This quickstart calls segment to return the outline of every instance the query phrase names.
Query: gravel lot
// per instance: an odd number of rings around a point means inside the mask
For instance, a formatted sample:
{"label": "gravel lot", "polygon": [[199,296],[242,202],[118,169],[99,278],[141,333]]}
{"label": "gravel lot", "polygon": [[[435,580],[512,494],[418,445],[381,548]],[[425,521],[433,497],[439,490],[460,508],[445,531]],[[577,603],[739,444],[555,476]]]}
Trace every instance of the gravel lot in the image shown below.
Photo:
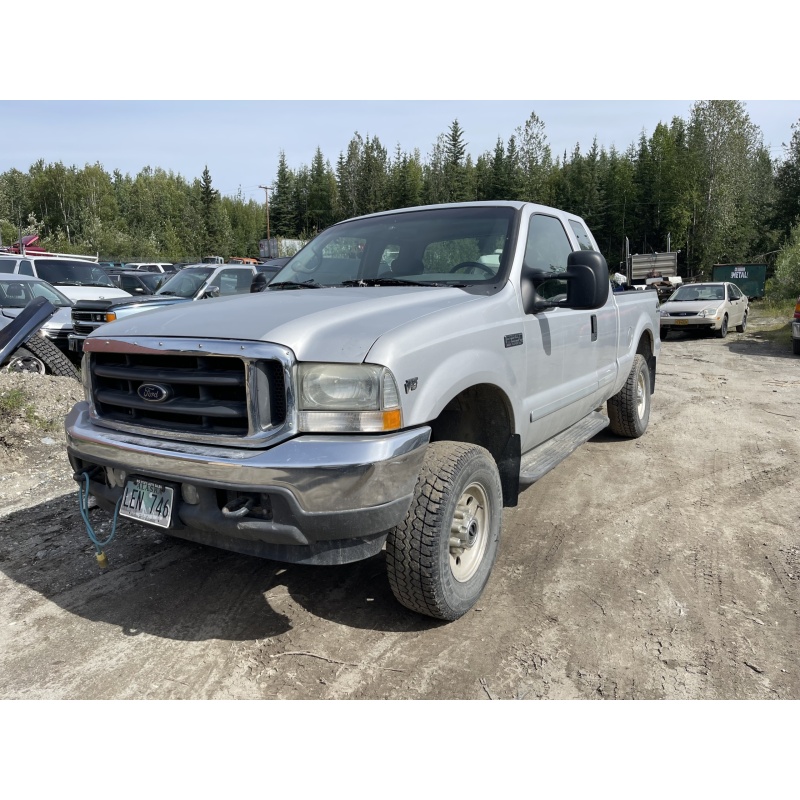
{"label": "gravel lot", "polygon": [[[0,699],[248,698],[371,699],[800,699],[800,504],[800,358],[762,334],[776,323],[753,312],[749,331],[722,340],[673,336],[663,344],[649,428],[642,438],[632,442],[601,433],[521,496],[519,508],[506,510],[499,558],[487,590],[476,608],[455,623],[442,624],[406,611],[390,595],[383,556],[344,567],[298,567],[236,555],[178,540],[122,520],[105,571],[98,568],[78,510],[76,488],[64,451],[63,415],[82,394],[79,384],[66,378],[0,375],[0,459]],[[108,534],[110,519],[96,508],[90,518],[99,535]],[[22,389],[28,396],[9,409],[11,389]]]}

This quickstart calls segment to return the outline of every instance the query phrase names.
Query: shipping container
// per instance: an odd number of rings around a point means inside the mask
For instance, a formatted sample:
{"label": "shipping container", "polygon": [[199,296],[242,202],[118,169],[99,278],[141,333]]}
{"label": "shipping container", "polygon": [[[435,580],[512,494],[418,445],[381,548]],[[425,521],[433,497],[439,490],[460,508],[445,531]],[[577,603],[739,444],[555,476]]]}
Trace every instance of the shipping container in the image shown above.
{"label": "shipping container", "polygon": [[767,266],[763,264],[733,264],[721,265],[713,265],[712,276],[712,281],[726,281],[736,284],[740,289],[750,300],[763,298],[765,294],[765,287]]}

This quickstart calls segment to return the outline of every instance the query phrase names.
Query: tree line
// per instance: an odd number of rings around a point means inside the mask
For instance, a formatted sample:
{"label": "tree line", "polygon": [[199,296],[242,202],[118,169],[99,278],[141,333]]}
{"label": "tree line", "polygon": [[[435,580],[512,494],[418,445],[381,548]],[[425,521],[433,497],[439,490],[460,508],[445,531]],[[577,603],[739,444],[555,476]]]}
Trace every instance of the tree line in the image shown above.
{"label": "tree line", "polygon": [[[505,140],[498,136],[494,149],[474,157],[468,151],[467,135],[456,118],[425,156],[397,145],[391,153],[378,138],[355,134],[333,164],[318,146],[309,165],[291,167],[281,151],[269,201],[270,234],[278,237],[308,239],[332,223],[356,215],[421,204],[500,199],[526,200],[565,209],[585,218],[610,266],[616,267],[623,258],[626,237],[633,254],[679,250],[679,268],[684,277],[707,276],[716,263],[767,263],[775,274],[774,288],[787,295],[800,290],[800,122],[794,125],[783,159],[772,160],[742,101],[703,101],[693,104],[688,117],[659,123],[649,136],[644,133],[623,152],[595,141],[585,153],[576,145],[572,152],[552,153],[543,123],[534,112]],[[266,205],[241,196],[223,197],[214,189],[208,169],[193,181],[159,168],[146,167],[135,176],[107,172],[100,163],[79,168],[39,161],[25,172],[15,169],[0,174],[0,230],[4,244],[16,239],[20,233],[38,233],[44,246],[58,251],[99,253],[102,259],[192,261],[204,255],[258,255],[258,241],[266,236]]]}

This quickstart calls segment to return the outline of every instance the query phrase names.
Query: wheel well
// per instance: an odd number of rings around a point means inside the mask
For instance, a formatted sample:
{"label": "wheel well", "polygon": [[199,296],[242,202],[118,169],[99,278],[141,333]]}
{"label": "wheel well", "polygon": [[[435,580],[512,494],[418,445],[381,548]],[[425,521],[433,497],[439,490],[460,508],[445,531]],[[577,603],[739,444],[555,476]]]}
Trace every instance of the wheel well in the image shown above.
{"label": "wheel well", "polygon": [[429,423],[432,430],[431,441],[457,441],[475,444],[487,449],[496,462],[500,474],[505,506],[516,506],[519,488],[520,438],[514,434],[513,411],[507,396],[498,387],[488,384],[479,384],[464,390],[451,399],[436,419]]}
{"label": "wheel well", "polygon": [[651,394],[655,391],[656,369],[656,358],[653,352],[653,341],[651,331],[644,331],[639,341],[637,348],[636,353],[643,355],[647,364],[650,376],[650,390]]}

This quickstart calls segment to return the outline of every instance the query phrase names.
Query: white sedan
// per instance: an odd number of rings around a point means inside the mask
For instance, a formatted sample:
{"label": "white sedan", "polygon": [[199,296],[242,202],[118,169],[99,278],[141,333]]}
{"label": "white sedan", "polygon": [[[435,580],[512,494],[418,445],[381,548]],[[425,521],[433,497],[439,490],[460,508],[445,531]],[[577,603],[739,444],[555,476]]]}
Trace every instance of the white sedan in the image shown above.
{"label": "white sedan", "polygon": [[749,305],[748,299],[734,283],[726,282],[685,284],[678,288],[660,308],[660,324],[661,338],[666,339],[670,331],[713,331],[719,338],[724,338],[732,325],[739,332],[744,332],[746,328]]}

